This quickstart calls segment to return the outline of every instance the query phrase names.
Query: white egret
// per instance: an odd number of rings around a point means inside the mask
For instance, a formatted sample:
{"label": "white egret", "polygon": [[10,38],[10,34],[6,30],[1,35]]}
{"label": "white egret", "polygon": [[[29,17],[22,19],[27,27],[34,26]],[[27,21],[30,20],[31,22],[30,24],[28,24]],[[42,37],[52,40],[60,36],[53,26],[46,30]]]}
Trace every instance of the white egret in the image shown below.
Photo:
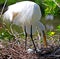
{"label": "white egret", "polygon": [[23,30],[24,28],[26,38],[27,38],[27,34],[29,34],[30,35],[35,48],[36,51],[36,47],[34,43],[32,35],[36,32],[37,29],[40,34],[41,32],[41,34],[44,39],[44,43],[45,47],[47,46],[46,37],[45,36],[45,32],[44,34],[45,29],[44,25],[40,22],[41,14],[40,8],[39,5],[33,2],[29,1],[21,1],[23,2],[19,2],[12,5],[8,6],[8,10],[3,14],[3,20],[7,22],[13,22],[11,23],[15,24],[19,26],[22,26]]}

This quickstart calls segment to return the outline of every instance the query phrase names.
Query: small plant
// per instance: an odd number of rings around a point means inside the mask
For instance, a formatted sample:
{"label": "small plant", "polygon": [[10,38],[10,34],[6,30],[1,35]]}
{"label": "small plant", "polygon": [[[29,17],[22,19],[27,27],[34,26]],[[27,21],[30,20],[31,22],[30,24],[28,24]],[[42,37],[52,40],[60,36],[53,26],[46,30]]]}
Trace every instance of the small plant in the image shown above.
{"label": "small plant", "polygon": [[57,16],[57,14],[59,10],[59,9],[56,4],[53,0],[47,0],[49,1],[45,0],[44,1],[44,3],[43,3],[45,6],[45,15],[51,14],[55,16],[56,14]]}
{"label": "small plant", "polygon": [[1,30],[0,33],[0,39],[3,40],[7,40],[8,41],[13,39],[15,37],[9,33],[5,30]]}
{"label": "small plant", "polygon": [[51,0],[46,1],[48,0],[44,0],[44,5],[46,6],[45,10],[45,14],[53,14],[54,16],[55,12],[54,9],[56,8],[56,4]]}
{"label": "small plant", "polygon": [[55,32],[54,31],[51,31],[47,32],[48,37],[49,36],[51,36],[55,35]]}
{"label": "small plant", "polygon": [[57,26],[57,31],[59,31],[60,33],[60,25]]}

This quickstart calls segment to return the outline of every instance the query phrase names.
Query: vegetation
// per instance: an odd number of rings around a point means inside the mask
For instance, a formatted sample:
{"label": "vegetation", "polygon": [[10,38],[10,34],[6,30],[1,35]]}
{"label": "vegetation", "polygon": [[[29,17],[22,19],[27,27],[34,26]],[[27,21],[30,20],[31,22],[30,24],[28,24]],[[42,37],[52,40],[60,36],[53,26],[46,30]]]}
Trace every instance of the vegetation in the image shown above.
{"label": "vegetation", "polygon": [[[42,12],[42,15],[44,15],[41,17],[48,15],[48,14],[52,14],[54,17],[58,17],[59,16],[60,17],[60,0],[30,0],[30,1],[33,1],[36,2],[37,4],[39,4],[40,7],[41,7],[41,12]],[[2,22],[2,19],[0,19],[0,41],[5,41],[5,42],[8,41],[10,45],[10,42],[9,41],[13,41],[15,39],[15,37],[11,31],[11,28],[9,27],[10,26],[10,24],[5,27],[4,27],[6,25],[2,24],[3,22]],[[47,41],[49,41],[49,43],[51,43],[52,45],[55,44],[56,41],[58,44],[60,45],[60,43],[58,43],[60,38],[60,24],[56,25],[56,22],[55,23],[56,26],[55,26],[55,29],[46,31]],[[17,31],[16,37],[19,38],[20,35],[22,39],[24,38],[24,34],[22,33],[22,30],[21,30],[22,29],[16,26],[16,25],[13,25],[14,28],[13,28],[14,31]],[[20,1],[26,1],[26,0],[7,0],[7,3],[6,6],[8,6],[17,2],[20,2]],[[0,9],[2,9],[4,3],[5,3],[5,0],[0,0]],[[41,39],[39,43],[41,43],[42,44],[42,40]],[[18,49],[17,50],[22,47],[19,47],[17,44]],[[12,49],[14,48],[11,47],[11,44],[10,46]],[[45,21],[43,20],[43,24]],[[23,41],[22,44],[23,44],[24,40],[22,40]],[[1,23],[3,26],[1,26]],[[52,40],[53,42],[50,42]],[[48,22],[46,22],[47,24]],[[14,30],[15,28],[16,30]],[[22,34],[20,34],[21,32]],[[18,36],[17,34],[19,34]],[[16,45],[14,47],[16,47]],[[10,51],[9,49],[8,51]],[[18,30],[18,29],[20,29]],[[29,41],[28,42],[29,43]],[[55,49],[57,49],[55,48]],[[26,51],[24,50],[24,51]],[[26,54],[26,53],[24,52]],[[4,56],[6,56],[4,55]],[[2,6],[1,5],[2,5]],[[1,10],[0,10],[1,11]],[[55,21],[55,20],[54,20]],[[56,20],[57,21],[57,20]],[[52,21],[51,21],[52,22]],[[58,21],[59,22],[59,21]],[[50,41],[49,40],[50,40]],[[19,41],[20,42],[20,41]],[[36,41],[37,42],[37,41]],[[14,42],[15,43],[15,42]],[[12,44],[13,45],[13,44]],[[9,45],[8,45],[9,46]],[[30,47],[30,46],[29,46]],[[55,46],[54,47],[55,47]],[[7,49],[7,48],[6,48]],[[54,50],[54,49],[53,49]],[[20,50],[19,50],[20,51]],[[14,51],[15,52],[15,51]],[[15,55],[14,55],[15,56]],[[26,55],[25,56],[26,56]]]}
{"label": "vegetation", "polygon": [[[40,5],[41,9],[43,15],[48,15],[48,14],[51,14],[55,16],[57,16],[60,15],[60,9],[59,6],[57,4],[59,4],[60,5],[60,0],[55,0],[55,2],[54,2],[54,0],[48,0],[48,1],[47,0],[30,0],[35,2]],[[13,35],[10,34],[10,33],[8,33],[8,31],[5,30],[5,29],[0,29],[0,39],[4,39],[4,38],[11,39],[13,38]],[[6,4],[8,6],[9,5],[23,0],[7,0],[7,4]],[[47,32],[47,35],[50,35],[51,36],[55,34],[55,31],[49,31]],[[5,3],[5,0],[0,0],[0,5]],[[60,31],[60,25],[57,25],[57,31]],[[9,28],[8,28],[9,26],[7,26],[8,30],[10,31]],[[0,23],[3,22],[0,20]],[[2,8],[3,6],[1,7]],[[56,3],[58,3],[56,4]],[[56,2],[56,3],[55,2]],[[17,27],[17,26],[16,26]],[[23,37],[23,36],[22,37]]]}
{"label": "vegetation", "polygon": [[[43,14],[47,15],[47,14],[53,14],[55,16],[55,15],[59,15],[60,14],[60,8],[59,8],[59,5],[60,5],[60,0],[48,0],[48,1],[47,0],[30,0],[33,1],[40,5],[41,9],[44,11],[42,12]],[[11,4],[13,4],[20,1],[24,1],[24,0],[7,0],[7,4],[6,4],[7,6]],[[0,0],[0,6],[1,4],[4,4],[5,0]],[[25,0],[26,1],[26,0]],[[44,12],[44,13],[43,12]]]}

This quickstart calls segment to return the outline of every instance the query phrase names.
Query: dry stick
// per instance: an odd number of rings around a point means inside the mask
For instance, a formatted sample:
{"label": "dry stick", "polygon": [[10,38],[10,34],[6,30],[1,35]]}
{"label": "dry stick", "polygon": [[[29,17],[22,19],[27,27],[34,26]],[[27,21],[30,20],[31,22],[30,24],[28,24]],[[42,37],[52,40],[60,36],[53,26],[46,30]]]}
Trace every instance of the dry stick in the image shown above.
{"label": "dry stick", "polygon": [[[6,4],[8,0],[5,0],[5,2],[2,9],[0,17],[2,17],[3,12]],[[5,28],[5,23],[3,23],[3,24]]]}
{"label": "dry stick", "polygon": [[5,2],[2,9],[1,13],[1,17],[2,16],[5,6],[7,2],[7,0],[5,0]]}
{"label": "dry stick", "polygon": [[19,52],[12,48],[10,48],[10,50],[18,54],[19,56],[20,53]]}
{"label": "dry stick", "polygon": [[[0,17],[2,18],[2,15],[6,4],[8,0],[5,0],[5,2],[2,9]],[[5,25],[4,24],[6,23],[3,23],[4,27]]]}
{"label": "dry stick", "polygon": [[17,41],[19,46],[19,41],[18,43],[19,39],[20,38],[16,36],[13,31],[12,27],[13,23],[12,22],[10,26],[11,32],[11,33],[15,38],[15,42],[13,42],[12,49],[14,45]]}
{"label": "dry stick", "polygon": [[[2,18],[2,16],[5,6],[7,2],[7,0],[5,0],[5,2],[2,9],[1,13],[0,18]],[[3,23],[3,25],[4,25],[4,24]]]}
{"label": "dry stick", "polygon": [[14,33],[12,27],[13,24],[11,23],[10,27],[12,35],[16,38],[14,39],[18,39],[18,38]]}
{"label": "dry stick", "polygon": [[[0,17],[2,16],[5,6],[8,0],[5,0],[5,2],[1,12],[1,16]],[[13,35],[12,25],[11,23],[10,30],[11,28],[11,32]],[[15,35],[14,35],[15,37],[17,36]],[[4,24],[3,23],[3,25],[4,25]]]}
{"label": "dry stick", "polygon": [[12,55],[10,55],[8,59],[11,59],[12,57]]}
{"label": "dry stick", "polygon": [[3,23],[3,29],[4,27],[6,31],[11,35],[13,34],[9,31],[9,28],[8,30],[5,23]]}
{"label": "dry stick", "polygon": [[60,55],[50,55],[47,57],[60,57]]}
{"label": "dry stick", "polygon": [[54,0],[53,1],[60,9],[60,5]]}

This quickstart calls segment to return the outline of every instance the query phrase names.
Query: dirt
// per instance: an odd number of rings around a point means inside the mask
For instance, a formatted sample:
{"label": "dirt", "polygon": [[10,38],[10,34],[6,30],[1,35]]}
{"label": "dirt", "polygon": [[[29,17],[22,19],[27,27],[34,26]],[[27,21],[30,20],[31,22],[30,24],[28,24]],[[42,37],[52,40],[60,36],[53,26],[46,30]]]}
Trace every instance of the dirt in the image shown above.
{"label": "dirt", "polygon": [[[47,48],[41,48],[39,53],[38,51],[36,54],[36,52],[28,53],[26,49],[25,51],[25,46],[22,44],[17,44],[13,42],[4,43],[0,42],[0,59],[60,59],[60,46],[55,46],[51,45]],[[33,48],[33,50],[34,50],[34,49]]]}
{"label": "dirt", "polygon": [[27,53],[27,51],[26,51],[24,46],[23,45],[19,45],[15,44],[13,46],[12,42],[11,44],[7,45],[7,47],[0,48],[0,59],[38,59],[38,55],[36,53],[30,54],[32,53]]}

